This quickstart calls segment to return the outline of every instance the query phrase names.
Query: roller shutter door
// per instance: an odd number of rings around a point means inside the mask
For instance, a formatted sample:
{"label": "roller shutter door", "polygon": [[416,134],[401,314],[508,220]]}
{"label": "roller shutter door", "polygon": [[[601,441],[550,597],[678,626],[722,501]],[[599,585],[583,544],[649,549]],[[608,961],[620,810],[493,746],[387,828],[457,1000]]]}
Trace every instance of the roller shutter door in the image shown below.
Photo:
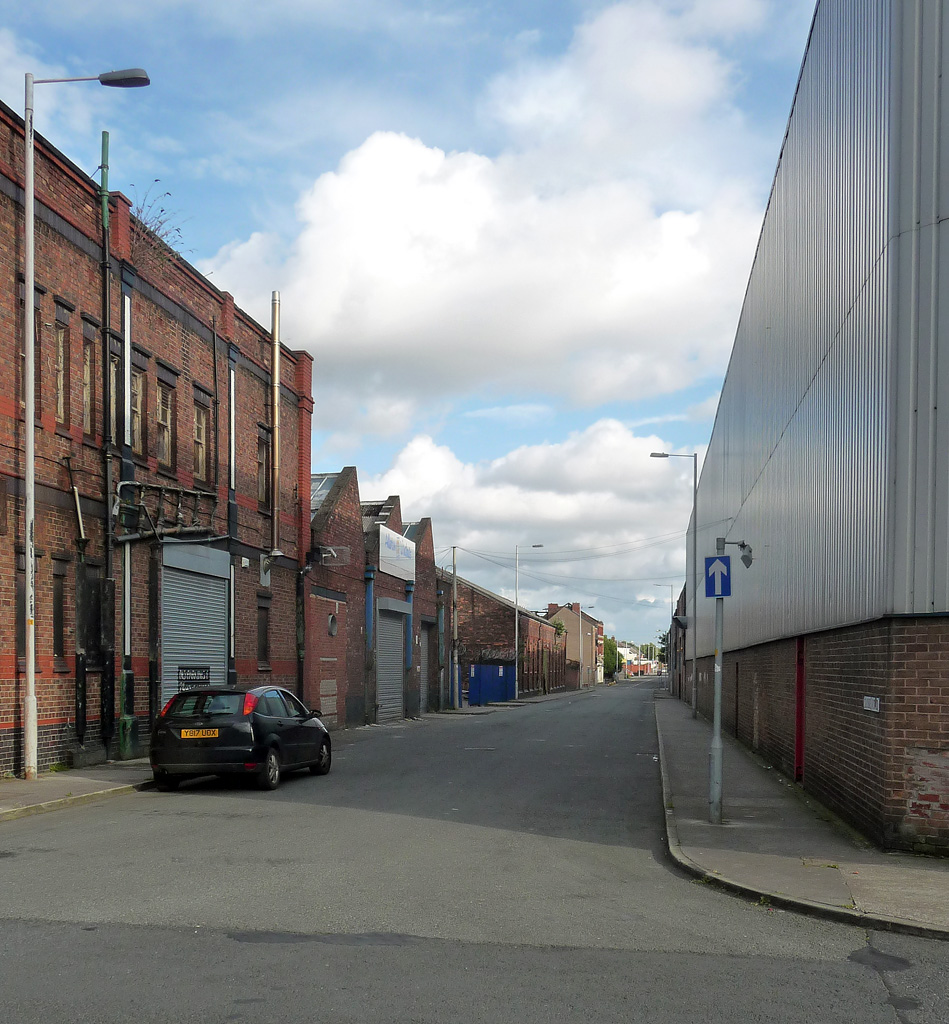
{"label": "roller shutter door", "polygon": [[377,644],[377,680],[378,722],[398,720],[404,718],[404,697],[403,693],[404,663],[404,617],[396,614],[380,611],[378,617]]}
{"label": "roller shutter door", "polygon": [[420,712],[424,714],[429,711],[428,702],[429,676],[431,662],[430,655],[431,629],[423,627],[420,636],[421,640],[420,653]]}
{"label": "roller shutter door", "polygon": [[211,685],[227,685],[227,635],[228,579],[165,565],[162,571],[161,614],[161,699],[163,704],[182,688],[181,678],[199,681],[206,668]]}

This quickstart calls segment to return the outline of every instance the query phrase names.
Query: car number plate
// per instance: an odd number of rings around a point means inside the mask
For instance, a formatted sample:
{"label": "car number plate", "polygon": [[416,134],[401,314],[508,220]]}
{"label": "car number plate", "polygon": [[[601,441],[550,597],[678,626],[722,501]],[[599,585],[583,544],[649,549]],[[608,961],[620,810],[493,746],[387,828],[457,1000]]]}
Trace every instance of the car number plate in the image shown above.
{"label": "car number plate", "polygon": [[217,728],[211,729],[191,729],[183,728],[181,731],[181,739],[202,739],[217,738],[219,735],[219,731]]}

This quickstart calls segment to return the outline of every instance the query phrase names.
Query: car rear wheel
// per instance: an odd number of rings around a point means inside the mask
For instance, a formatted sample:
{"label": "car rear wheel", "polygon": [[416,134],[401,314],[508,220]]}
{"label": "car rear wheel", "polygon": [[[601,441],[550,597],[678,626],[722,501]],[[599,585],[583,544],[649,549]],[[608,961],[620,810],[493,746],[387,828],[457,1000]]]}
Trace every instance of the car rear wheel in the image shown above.
{"label": "car rear wheel", "polygon": [[267,790],[274,790],[279,786],[281,775],[281,767],[279,755],[275,748],[270,748],[267,753],[260,779],[260,788]]}
{"label": "car rear wheel", "polygon": [[153,771],[154,780],[159,791],[165,792],[169,792],[177,790],[181,781],[179,777],[170,775],[166,772],[162,771]]}
{"label": "car rear wheel", "polygon": [[331,750],[328,742],[324,739],[321,744],[318,759],[314,764],[310,765],[310,772],[315,775],[325,775],[329,773],[331,768]]}

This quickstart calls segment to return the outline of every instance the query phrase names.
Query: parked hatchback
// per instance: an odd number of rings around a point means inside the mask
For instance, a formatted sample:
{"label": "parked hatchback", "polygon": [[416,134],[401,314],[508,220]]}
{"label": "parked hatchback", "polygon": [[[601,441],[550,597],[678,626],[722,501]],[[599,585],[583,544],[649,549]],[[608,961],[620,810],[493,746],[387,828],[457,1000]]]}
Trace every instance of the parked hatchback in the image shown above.
{"label": "parked hatchback", "polygon": [[186,777],[236,774],[255,778],[261,788],[273,790],[278,786],[283,773],[308,767],[313,774],[324,775],[330,771],[332,754],[330,736],[317,711],[309,711],[293,693],[277,687],[263,686],[246,692],[220,687],[207,687],[185,690],[169,700],[156,720],[150,740],[150,762],[159,789],[172,790]]}

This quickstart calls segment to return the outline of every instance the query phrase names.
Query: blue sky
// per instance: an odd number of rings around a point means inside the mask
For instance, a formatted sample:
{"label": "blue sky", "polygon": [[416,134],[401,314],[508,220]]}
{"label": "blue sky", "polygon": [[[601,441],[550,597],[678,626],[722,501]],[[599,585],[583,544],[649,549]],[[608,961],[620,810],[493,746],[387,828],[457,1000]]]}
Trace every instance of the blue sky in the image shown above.
{"label": "blue sky", "polygon": [[128,92],[75,84],[36,88],[36,128],[90,173],[98,166],[100,130],[111,134],[110,185],[137,200],[161,195],[181,233],[181,252],[266,325],[271,290],[282,292],[284,341],[314,354],[314,472],[357,465],[365,499],[400,493],[407,519],[431,514],[441,562],[457,544],[461,573],[513,597],[513,545],[523,545],[519,595],[528,608],[579,599],[621,639],[648,640],[668,624],[668,586],[682,587],[691,492],[690,460],[649,460],[650,450],[704,453],[813,12],[813,0],[631,0],[617,4],[560,0],[269,0],[162,0],[105,9],[90,0],[0,0],[0,99],[22,111],[24,71],[43,77],[78,76],[126,66],[146,67],[153,86]]}

